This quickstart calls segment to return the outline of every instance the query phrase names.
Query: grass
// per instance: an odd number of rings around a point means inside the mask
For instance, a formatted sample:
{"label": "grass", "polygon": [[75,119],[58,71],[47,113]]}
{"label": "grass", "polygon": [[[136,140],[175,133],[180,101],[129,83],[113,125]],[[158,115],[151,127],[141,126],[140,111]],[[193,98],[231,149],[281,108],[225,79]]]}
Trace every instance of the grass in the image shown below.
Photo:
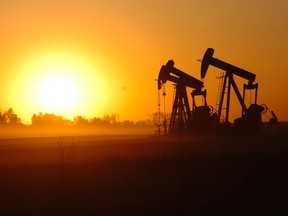
{"label": "grass", "polygon": [[[70,138],[54,138],[28,139],[18,140],[17,149],[13,140],[0,141],[0,209],[1,215],[154,215],[221,215],[225,214],[234,215],[275,215],[286,210],[286,203],[285,198],[288,191],[287,160],[287,136],[268,135],[264,137],[243,137],[236,139],[229,137],[195,137],[191,139],[165,138],[115,138],[79,137],[74,139],[78,142],[72,142]],[[42,143],[37,147],[32,143]],[[9,142],[15,146],[9,148]]]}

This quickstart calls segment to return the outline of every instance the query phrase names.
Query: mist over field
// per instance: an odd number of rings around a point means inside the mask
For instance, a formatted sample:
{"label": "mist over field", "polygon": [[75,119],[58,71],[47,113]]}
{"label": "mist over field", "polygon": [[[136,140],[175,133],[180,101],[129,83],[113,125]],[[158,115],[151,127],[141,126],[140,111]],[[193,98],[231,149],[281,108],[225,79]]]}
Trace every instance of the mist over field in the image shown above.
{"label": "mist over field", "polygon": [[2,127],[0,133],[0,139],[7,138],[14,138],[37,137],[49,137],[78,136],[86,136],[105,135],[109,136],[118,135],[144,135],[149,136],[154,134],[155,126],[144,126],[112,127],[106,126],[94,127],[86,127],[82,126],[76,127],[39,127],[41,128],[26,126],[20,126],[18,127]]}
{"label": "mist over field", "polygon": [[0,138],[10,138],[33,137],[66,136],[113,135],[153,135],[158,121],[158,113],[154,113],[150,115],[144,120],[132,121],[134,120],[119,120],[119,114],[104,115],[101,119],[100,117],[86,118],[85,116],[76,116],[71,120],[66,118],[61,115],[57,115],[52,113],[43,113],[33,114],[30,124],[23,124],[20,117],[16,114],[12,108],[11,108],[3,112],[0,111]]}

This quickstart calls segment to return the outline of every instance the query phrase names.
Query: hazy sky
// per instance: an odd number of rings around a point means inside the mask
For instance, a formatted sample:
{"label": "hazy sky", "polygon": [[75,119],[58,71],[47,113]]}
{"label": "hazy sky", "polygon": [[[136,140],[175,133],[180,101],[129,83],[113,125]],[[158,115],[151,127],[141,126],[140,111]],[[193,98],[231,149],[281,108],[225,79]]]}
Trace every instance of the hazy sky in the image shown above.
{"label": "hazy sky", "polygon": [[[208,47],[214,48],[216,57],[256,74],[256,80],[259,84],[259,104],[265,103],[277,114],[280,120],[288,120],[287,82],[288,78],[288,70],[286,65],[288,58],[288,2],[284,0],[244,0],[240,1],[218,0],[180,0],[176,1],[168,0],[151,1],[112,0],[42,0],[0,0],[0,29],[1,34],[0,47],[1,96],[0,106],[3,111],[11,106],[24,122],[29,122],[33,113],[51,111],[46,107],[40,106],[34,97],[40,82],[50,71],[46,68],[53,68],[60,65],[80,69],[72,72],[72,79],[80,80],[85,89],[82,93],[85,98],[78,107],[67,112],[67,116],[82,115],[89,117],[115,113],[120,115],[120,120],[129,119],[146,119],[149,113],[157,111],[157,89],[155,80],[158,76],[160,67],[170,59],[175,60],[175,66],[200,80],[200,62],[196,59],[201,59]],[[219,70],[211,67],[204,81],[208,92],[208,103],[215,106],[218,83]],[[167,110],[170,111],[171,104],[172,88],[167,87]],[[240,116],[235,100],[235,109],[231,110],[231,115]],[[242,82],[239,78],[239,87],[242,91]]]}

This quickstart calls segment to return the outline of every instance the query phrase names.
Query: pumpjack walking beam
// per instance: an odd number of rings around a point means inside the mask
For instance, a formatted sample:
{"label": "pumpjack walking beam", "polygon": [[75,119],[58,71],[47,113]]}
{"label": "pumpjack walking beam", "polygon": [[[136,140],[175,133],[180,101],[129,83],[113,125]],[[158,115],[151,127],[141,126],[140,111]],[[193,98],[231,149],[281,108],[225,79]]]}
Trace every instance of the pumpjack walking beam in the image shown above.
{"label": "pumpjack walking beam", "polygon": [[256,77],[256,75],[243,69],[239,68],[235,66],[225,62],[213,57],[214,51],[214,49],[209,47],[204,55],[201,66],[201,78],[204,78],[207,72],[209,65],[211,65],[218,68],[223,70],[229,73],[231,73],[248,80],[249,82],[249,84],[251,84],[255,81]]}
{"label": "pumpjack walking beam", "polygon": [[158,89],[159,91],[162,87],[162,85],[168,81],[175,82],[173,83],[179,84],[195,89],[202,89],[204,85],[203,86],[203,82],[193,77],[178,69],[174,67],[174,62],[173,60],[169,60],[166,65],[164,65],[162,66],[158,76]]}
{"label": "pumpjack walking beam", "polygon": [[[218,113],[218,120],[220,123],[220,118],[222,110],[226,86],[228,80],[228,88],[226,106],[226,111],[225,122],[228,123],[229,121],[230,97],[231,91],[231,86],[232,86],[235,93],[240,104],[242,108],[242,115],[246,113],[247,112],[247,108],[245,104],[245,90],[247,89],[251,90],[252,89],[256,89],[255,98],[255,103],[256,105],[258,84],[253,84],[256,78],[256,75],[252,73],[225,62],[213,57],[214,51],[214,49],[210,48],[209,47],[204,55],[201,66],[201,78],[203,79],[206,75],[209,65],[211,65],[220,69],[224,70],[226,73],[224,78],[224,82],[222,88],[221,96],[220,101]],[[248,80],[248,84],[245,84],[244,88],[243,97],[241,95],[235,81],[233,77],[233,75],[235,75],[243,78],[247,80]]]}

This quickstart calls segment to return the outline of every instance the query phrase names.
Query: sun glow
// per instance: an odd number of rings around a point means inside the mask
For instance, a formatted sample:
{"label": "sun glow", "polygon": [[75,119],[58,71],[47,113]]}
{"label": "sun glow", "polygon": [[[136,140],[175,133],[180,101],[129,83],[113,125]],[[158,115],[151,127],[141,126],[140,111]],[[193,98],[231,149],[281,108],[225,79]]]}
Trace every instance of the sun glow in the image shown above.
{"label": "sun glow", "polygon": [[29,120],[34,113],[42,112],[45,113],[52,113],[63,116],[70,119],[77,115],[83,115],[87,117],[96,115],[104,109],[107,96],[107,89],[100,70],[93,63],[88,61],[89,57],[84,59],[66,54],[53,53],[34,59],[22,69],[22,73],[15,80],[13,88],[12,97],[26,115],[30,115]]}
{"label": "sun glow", "polygon": [[63,113],[69,109],[73,109],[76,105],[80,103],[80,96],[81,94],[79,84],[76,83],[76,80],[71,79],[70,77],[66,77],[62,75],[58,76],[53,76],[45,78],[40,82],[38,94],[38,101],[45,107],[55,113],[59,113],[59,112]]}

